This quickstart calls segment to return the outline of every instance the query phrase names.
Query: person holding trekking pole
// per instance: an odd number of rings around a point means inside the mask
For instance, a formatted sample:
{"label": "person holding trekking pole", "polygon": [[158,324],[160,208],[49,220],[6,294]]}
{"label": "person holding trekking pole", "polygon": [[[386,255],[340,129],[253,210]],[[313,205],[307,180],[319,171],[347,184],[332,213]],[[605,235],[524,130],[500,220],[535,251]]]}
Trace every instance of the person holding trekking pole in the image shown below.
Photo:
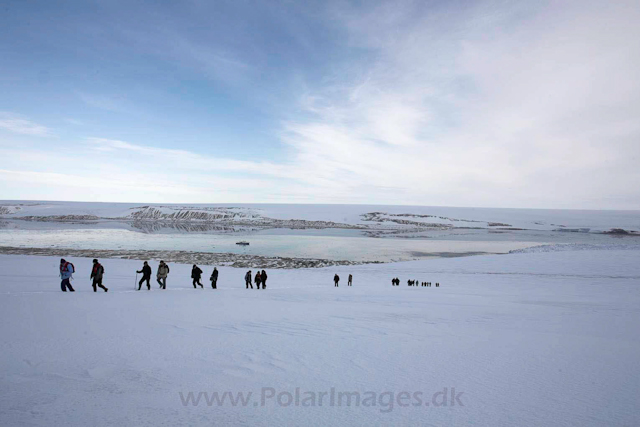
{"label": "person holding trekking pole", "polygon": [[150,279],[152,271],[150,266],[148,264],[145,260],[143,266],[142,270],[136,272],[138,273],[142,273],[143,275],[139,282],[138,283],[138,290],[140,290],[143,283],[145,280],[147,283],[147,287],[149,291],[150,289]]}

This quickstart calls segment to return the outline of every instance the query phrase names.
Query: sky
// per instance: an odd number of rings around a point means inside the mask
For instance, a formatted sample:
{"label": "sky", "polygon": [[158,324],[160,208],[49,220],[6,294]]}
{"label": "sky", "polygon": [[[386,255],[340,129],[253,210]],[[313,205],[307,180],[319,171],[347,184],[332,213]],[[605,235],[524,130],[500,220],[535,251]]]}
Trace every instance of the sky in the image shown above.
{"label": "sky", "polygon": [[182,203],[326,203],[578,209],[640,209],[640,3],[636,1],[299,1],[200,0],[178,1],[3,1],[0,5],[0,199]]}

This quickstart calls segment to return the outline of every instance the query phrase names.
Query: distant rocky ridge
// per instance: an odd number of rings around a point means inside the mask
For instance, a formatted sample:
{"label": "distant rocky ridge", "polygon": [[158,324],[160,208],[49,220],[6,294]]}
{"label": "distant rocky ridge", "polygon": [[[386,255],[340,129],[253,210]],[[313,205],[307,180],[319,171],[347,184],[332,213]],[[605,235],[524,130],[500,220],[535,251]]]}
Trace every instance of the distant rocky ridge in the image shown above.
{"label": "distant rocky ridge", "polygon": [[0,206],[0,215],[11,215],[16,213],[16,212],[21,210],[21,206]]}
{"label": "distant rocky ridge", "polygon": [[[425,214],[403,213],[392,213],[376,211],[360,214],[360,221],[335,222],[330,220],[290,219],[277,219],[262,215],[262,210],[258,208],[226,206],[159,205],[131,205],[120,207],[116,204],[107,209],[86,208],[81,205],[65,209],[56,204],[36,203],[8,203],[0,204],[0,220],[79,223],[90,223],[111,221],[127,224],[132,228],[147,233],[151,233],[164,229],[172,229],[184,232],[212,232],[230,233],[280,228],[297,230],[306,229],[338,229],[361,230],[365,236],[380,238],[429,238],[428,233],[453,230],[486,230],[490,233],[518,232],[528,230],[504,222],[475,220]],[[637,231],[618,228],[613,228],[608,231],[595,231],[588,228],[570,228],[564,225],[549,224],[555,228],[547,231],[570,233],[584,233],[605,234],[619,237],[640,235]]]}
{"label": "distant rocky ridge", "polygon": [[87,221],[96,221],[101,219],[97,216],[93,215],[53,215],[51,216],[26,216],[15,218],[27,221],[45,221],[64,222]]}
{"label": "distant rocky ridge", "polygon": [[[145,206],[138,208],[132,208],[133,211],[124,219],[144,220],[182,221],[233,221],[238,219],[251,218],[257,218],[260,216],[242,212],[236,212],[231,208],[214,208],[204,209],[198,208],[196,209],[183,207],[177,208],[167,207],[171,212],[167,212],[157,207]],[[206,212],[212,211],[216,213]],[[124,218],[114,218],[117,219],[122,219]]]}
{"label": "distant rocky ridge", "polygon": [[[81,222],[108,221],[131,222],[133,227],[148,232],[163,228],[172,228],[187,231],[210,231],[214,230],[231,232],[235,231],[233,227],[242,227],[243,231],[247,229],[281,228],[294,229],[325,229],[329,228],[342,229],[368,229],[368,225],[349,224],[330,221],[319,221],[295,219],[277,219],[262,216],[248,209],[242,208],[211,207],[197,208],[192,208],[181,206],[140,206],[142,207],[131,208],[131,212],[125,216],[103,217],[88,214],[48,215],[34,215],[11,217],[18,220],[48,222]],[[15,212],[9,206],[0,206],[0,214],[10,215]]]}
{"label": "distant rocky ridge", "polygon": [[0,254],[50,256],[118,259],[151,260],[162,260],[175,263],[226,266],[240,268],[278,269],[319,268],[333,266],[381,263],[380,261],[352,261],[306,258],[272,257],[242,254],[156,250],[101,250],[83,249],[49,248],[0,247]]}

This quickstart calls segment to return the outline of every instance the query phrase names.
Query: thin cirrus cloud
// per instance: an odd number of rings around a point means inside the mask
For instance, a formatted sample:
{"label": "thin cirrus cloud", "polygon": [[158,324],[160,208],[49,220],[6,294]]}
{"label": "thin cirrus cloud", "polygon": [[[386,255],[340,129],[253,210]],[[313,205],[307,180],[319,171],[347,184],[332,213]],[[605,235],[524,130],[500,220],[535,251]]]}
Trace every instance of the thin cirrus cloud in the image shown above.
{"label": "thin cirrus cloud", "polygon": [[0,112],[0,129],[2,129],[13,133],[34,136],[38,136],[42,137],[51,136],[51,130],[44,126],[28,120],[21,116],[7,112]]}

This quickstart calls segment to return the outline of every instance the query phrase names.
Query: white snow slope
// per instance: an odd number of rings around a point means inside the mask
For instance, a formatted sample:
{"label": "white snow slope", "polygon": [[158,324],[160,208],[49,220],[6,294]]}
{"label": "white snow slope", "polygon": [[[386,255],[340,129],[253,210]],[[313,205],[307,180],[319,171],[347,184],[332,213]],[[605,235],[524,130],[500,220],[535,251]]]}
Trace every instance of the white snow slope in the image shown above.
{"label": "white snow slope", "polygon": [[[167,290],[133,291],[137,261],[105,260],[105,283],[111,291],[93,294],[88,280],[90,259],[76,259],[75,293],[60,293],[56,258],[0,255],[0,425],[76,426],[131,425],[323,425],[640,426],[640,329],[640,250],[509,254],[327,269],[269,271],[268,290],[244,290],[243,270],[220,268],[219,290],[191,288],[190,266],[173,264]],[[215,403],[212,392],[253,393],[246,404]],[[405,284],[409,278],[441,283],[441,288],[412,288]],[[337,399],[338,392],[359,392],[362,400],[346,407],[346,396]],[[189,392],[205,392],[197,406],[183,403]],[[402,281],[401,287],[392,287],[389,280],[397,275]],[[333,273],[341,275],[340,288],[333,288]],[[348,273],[354,274],[354,287],[345,286]],[[205,280],[212,267],[205,267]]]}

